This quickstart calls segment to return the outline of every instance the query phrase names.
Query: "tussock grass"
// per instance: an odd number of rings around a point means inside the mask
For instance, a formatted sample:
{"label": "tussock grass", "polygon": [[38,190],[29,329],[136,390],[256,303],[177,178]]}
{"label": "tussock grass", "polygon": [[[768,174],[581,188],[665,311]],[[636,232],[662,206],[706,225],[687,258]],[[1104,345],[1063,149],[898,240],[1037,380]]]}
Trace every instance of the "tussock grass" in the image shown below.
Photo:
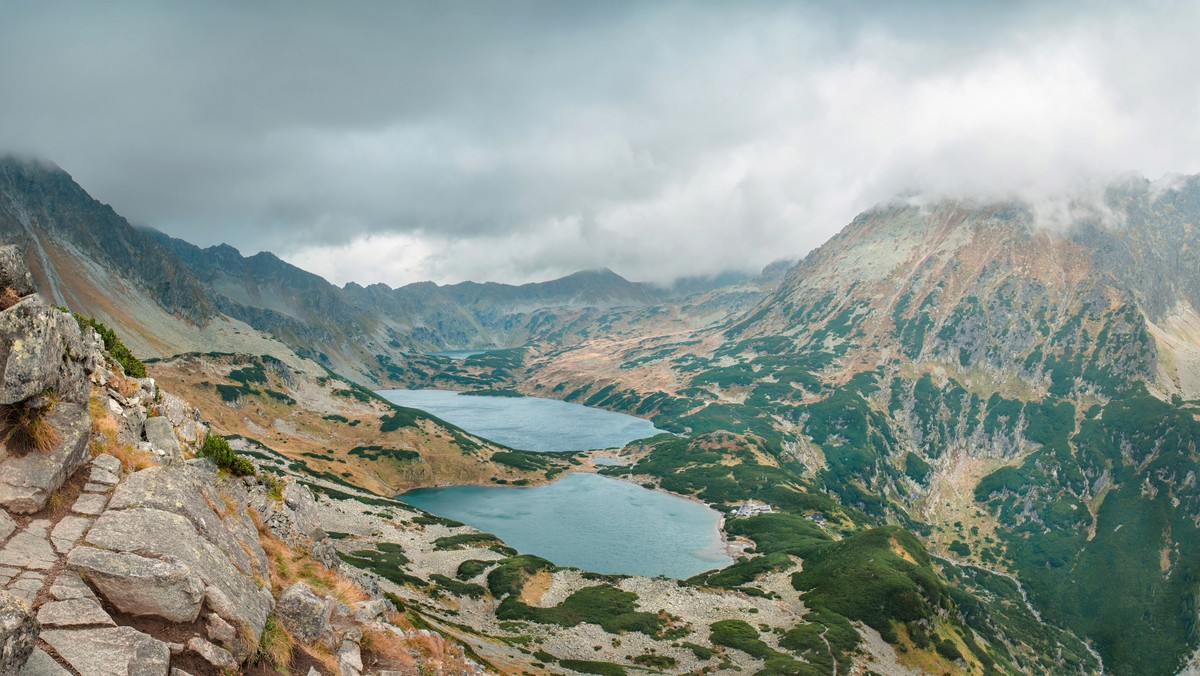
{"label": "tussock grass", "polygon": [[46,419],[48,408],[36,407],[20,404],[0,406],[0,438],[9,452],[21,455],[34,451],[45,453],[51,451],[61,438]]}
{"label": "tussock grass", "polygon": [[283,624],[275,614],[268,616],[259,645],[257,655],[257,661],[265,661],[280,673],[289,674],[293,659],[293,652],[296,646],[297,640]]}

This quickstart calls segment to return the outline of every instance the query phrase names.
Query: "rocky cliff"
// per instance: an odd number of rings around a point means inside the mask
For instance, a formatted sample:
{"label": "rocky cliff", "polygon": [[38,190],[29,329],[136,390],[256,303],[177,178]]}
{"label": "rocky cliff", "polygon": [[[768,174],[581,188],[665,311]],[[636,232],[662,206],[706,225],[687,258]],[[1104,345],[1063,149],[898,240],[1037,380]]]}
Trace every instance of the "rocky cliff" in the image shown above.
{"label": "rocky cliff", "polygon": [[[0,673],[25,675],[214,674],[246,669],[259,673],[352,674],[406,672],[421,668],[420,659],[408,651],[405,629],[385,620],[395,608],[338,573],[340,562],[317,520],[313,492],[296,482],[258,473],[252,465],[222,454],[197,409],[158,387],[154,380],[132,378],[107,352],[94,326],[40,300],[20,254],[13,246],[0,249],[0,408],[0,620]],[[450,646],[443,646],[441,657],[426,667],[470,672],[476,669]],[[417,631],[421,643],[438,640]]]}

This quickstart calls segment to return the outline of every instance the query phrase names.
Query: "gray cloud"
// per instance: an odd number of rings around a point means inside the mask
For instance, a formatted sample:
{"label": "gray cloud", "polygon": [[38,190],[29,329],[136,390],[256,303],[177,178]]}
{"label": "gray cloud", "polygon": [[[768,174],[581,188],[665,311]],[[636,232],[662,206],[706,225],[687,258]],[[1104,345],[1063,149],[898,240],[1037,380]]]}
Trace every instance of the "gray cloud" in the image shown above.
{"label": "gray cloud", "polygon": [[1196,3],[890,3],[562,3],[28,3],[0,1],[0,147],[51,158],[128,218],[204,245],[228,242],[250,253],[265,248],[339,283],[540,279],[606,265],[632,278],[664,281],[679,275],[757,266],[816,247],[863,209],[898,193],[1055,195],[1123,172],[1200,172],[1200,60],[1192,29],[1200,17]]}

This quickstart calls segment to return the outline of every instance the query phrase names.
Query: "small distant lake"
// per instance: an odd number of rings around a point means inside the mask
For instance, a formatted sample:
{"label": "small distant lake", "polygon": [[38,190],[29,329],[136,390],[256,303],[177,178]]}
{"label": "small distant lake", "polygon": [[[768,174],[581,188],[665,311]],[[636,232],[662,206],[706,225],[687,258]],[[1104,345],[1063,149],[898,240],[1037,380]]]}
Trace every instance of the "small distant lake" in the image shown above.
{"label": "small distant lake", "polygon": [[463,360],[469,357],[486,353],[486,350],[451,350],[445,351],[427,353],[428,356],[438,356],[458,360]]}
{"label": "small distant lake", "polygon": [[513,448],[537,452],[556,451],[577,451],[621,447],[632,441],[662,433],[649,421],[628,415],[557,400],[532,397],[477,396],[444,390],[383,390],[378,393],[395,404],[424,410],[465,430]]}
{"label": "small distant lake", "polygon": [[597,474],[572,473],[551,484],[526,488],[475,486],[417,489],[400,495],[402,501],[440,516],[454,519],[493,534],[521,552],[540,556],[562,566],[571,566],[598,573],[684,578],[733,563],[723,547],[718,528],[720,514],[694,501]]}

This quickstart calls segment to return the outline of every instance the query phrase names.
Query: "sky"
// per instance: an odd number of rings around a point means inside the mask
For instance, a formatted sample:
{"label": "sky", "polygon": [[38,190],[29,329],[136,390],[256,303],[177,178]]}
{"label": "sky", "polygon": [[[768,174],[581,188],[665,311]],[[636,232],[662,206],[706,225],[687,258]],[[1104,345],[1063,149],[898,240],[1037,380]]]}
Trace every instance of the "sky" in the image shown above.
{"label": "sky", "polygon": [[817,248],[861,211],[897,196],[1050,199],[1084,192],[1130,171],[1149,177],[1200,172],[1200,5],[1196,2],[616,2],[307,2],[77,2],[0,0],[0,151],[35,155],[60,165],[93,195],[132,221],[205,246],[228,242],[248,255],[264,249],[339,284],[543,280],[605,266],[631,279],[665,283],[680,276],[755,269]]}

